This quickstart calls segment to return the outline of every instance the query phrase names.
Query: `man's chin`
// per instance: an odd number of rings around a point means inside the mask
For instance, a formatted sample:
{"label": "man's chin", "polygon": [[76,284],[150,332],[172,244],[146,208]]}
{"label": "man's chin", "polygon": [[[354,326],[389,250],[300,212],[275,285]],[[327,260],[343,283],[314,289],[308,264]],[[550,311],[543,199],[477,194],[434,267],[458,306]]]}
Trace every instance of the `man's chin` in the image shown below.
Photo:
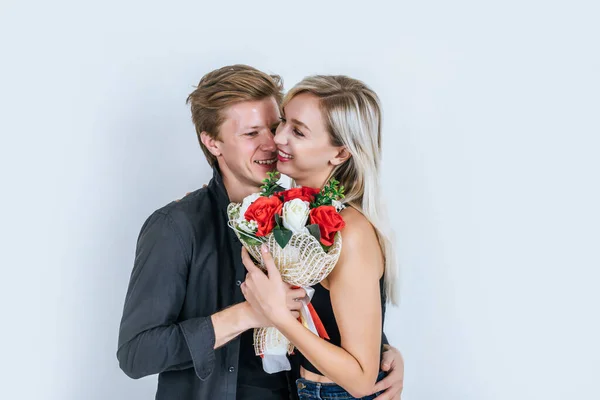
{"label": "man's chin", "polygon": [[255,164],[254,169],[253,167],[254,175],[258,179],[260,183],[257,185],[260,186],[264,183],[262,181],[268,177],[267,173],[269,172],[276,171],[276,163],[274,163],[270,165],[265,165]]}

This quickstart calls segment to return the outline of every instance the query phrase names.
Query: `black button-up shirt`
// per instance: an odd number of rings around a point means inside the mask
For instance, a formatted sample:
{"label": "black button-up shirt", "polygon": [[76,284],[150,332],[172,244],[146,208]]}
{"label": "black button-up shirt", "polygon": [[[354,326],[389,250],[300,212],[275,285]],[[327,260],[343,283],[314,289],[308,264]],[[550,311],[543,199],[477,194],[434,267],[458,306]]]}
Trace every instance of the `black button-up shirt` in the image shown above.
{"label": "black button-up shirt", "polygon": [[[207,186],[188,195],[180,201],[171,203],[153,213],[144,223],[138,239],[135,260],[126,297],[119,335],[117,356],[121,368],[129,377],[136,378],[159,373],[156,400],[196,400],[213,399],[236,400],[240,352],[240,336],[214,351],[215,337],[210,315],[244,300],[239,286],[245,277],[245,270],[241,261],[241,244],[227,224],[226,207],[230,203],[219,172],[216,168],[213,178]],[[242,371],[245,377],[265,373],[258,369],[254,371]],[[239,366],[243,368],[249,363],[243,362]],[[295,386],[291,396],[295,397]]]}

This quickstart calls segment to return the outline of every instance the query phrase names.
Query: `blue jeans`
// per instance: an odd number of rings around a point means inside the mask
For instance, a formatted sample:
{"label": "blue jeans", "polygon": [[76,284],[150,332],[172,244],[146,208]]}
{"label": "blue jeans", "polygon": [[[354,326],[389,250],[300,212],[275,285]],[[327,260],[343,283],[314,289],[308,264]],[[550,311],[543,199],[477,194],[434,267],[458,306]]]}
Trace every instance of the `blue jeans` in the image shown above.
{"label": "blue jeans", "polygon": [[[298,391],[299,400],[343,400],[356,399],[340,386],[334,383],[319,383],[300,378],[296,380],[296,383]],[[372,400],[383,392],[377,392],[377,393],[361,398],[363,400]],[[377,379],[378,382],[386,376],[386,372],[380,372]]]}

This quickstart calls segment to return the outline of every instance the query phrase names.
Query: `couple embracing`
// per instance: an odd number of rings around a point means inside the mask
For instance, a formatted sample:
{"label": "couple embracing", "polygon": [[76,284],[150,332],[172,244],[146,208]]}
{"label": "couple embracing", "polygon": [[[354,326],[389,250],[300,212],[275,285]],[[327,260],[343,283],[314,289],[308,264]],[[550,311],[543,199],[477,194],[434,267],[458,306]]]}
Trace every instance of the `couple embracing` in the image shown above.
{"label": "couple embracing", "polygon": [[[159,373],[156,399],[230,399],[400,399],[404,365],[400,353],[388,344],[382,329],[386,304],[395,302],[395,255],[388,219],[380,201],[381,111],[377,94],[361,81],[344,76],[308,76],[283,95],[281,78],[244,65],[222,67],[205,75],[188,98],[200,146],[213,170],[213,179],[202,188],[155,211],[143,225],[137,243],[136,254],[121,321],[117,357],[124,372],[133,379]],[[278,252],[291,248],[296,236],[313,243],[311,260],[295,257],[298,269],[312,264],[315,257],[336,257],[311,286],[293,284]],[[276,332],[286,341],[283,362],[268,363],[270,356],[260,343],[265,339],[257,332]],[[291,178],[292,189],[278,188],[276,171]]]}

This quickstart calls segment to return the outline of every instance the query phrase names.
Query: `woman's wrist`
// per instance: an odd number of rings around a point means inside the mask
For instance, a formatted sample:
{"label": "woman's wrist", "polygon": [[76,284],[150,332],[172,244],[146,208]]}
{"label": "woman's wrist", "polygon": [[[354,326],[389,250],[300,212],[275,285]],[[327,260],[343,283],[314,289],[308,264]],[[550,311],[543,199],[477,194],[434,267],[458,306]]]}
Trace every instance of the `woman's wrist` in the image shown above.
{"label": "woman's wrist", "polygon": [[279,330],[282,331],[297,322],[298,322],[296,318],[295,319],[290,310],[284,309],[280,309],[275,315],[272,321],[274,326]]}

